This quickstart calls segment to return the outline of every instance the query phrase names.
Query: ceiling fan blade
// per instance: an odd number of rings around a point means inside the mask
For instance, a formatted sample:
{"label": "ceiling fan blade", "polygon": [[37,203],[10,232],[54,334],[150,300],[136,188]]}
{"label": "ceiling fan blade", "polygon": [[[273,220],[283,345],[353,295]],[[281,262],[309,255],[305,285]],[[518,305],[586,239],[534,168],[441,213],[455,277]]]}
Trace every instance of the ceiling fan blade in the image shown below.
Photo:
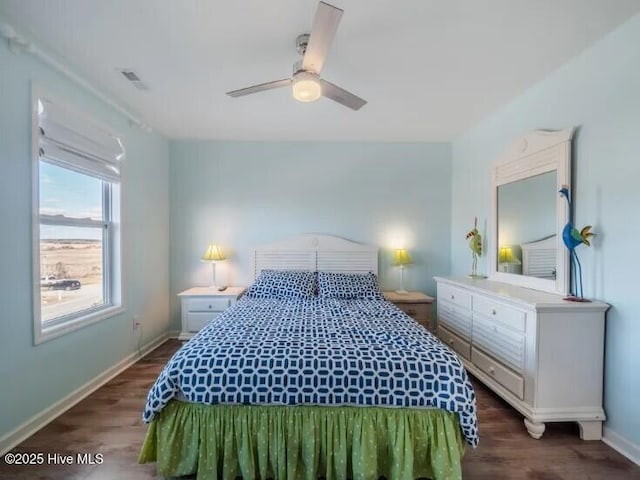
{"label": "ceiling fan blade", "polygon": [[322,95],[334,101],[354,110],[358,110],[367,103],[367,101],[335,85],[325,80],[320,80],[322,87]]}
{"label": "ceiling fan blade", "polygon": [[320,2],[314,18],[309,40],[303,60],[302,69],[311,71],[320,74],[330,46],[334,38],[343,10],[328,4],[324,2]]}
{"label": "ceiling fan blade", "polygon": [[264,83],[241,89],[228,92],[226,94],[232,97],[238,97],[255,93],[261,92],[267,90],[288,86],[291,84],[291,80],[292,79],[288,78],[275,81]]}

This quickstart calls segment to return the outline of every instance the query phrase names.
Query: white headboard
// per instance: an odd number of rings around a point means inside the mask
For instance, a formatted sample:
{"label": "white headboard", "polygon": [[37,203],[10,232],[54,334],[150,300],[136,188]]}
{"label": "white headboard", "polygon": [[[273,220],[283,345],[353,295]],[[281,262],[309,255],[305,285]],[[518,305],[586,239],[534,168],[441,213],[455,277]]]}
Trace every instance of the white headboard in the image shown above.
{"label": "white headboard", "polygon": [[305,234],[288,238],[255,248],[252,253],[251,275],[254,280],[263,269],[319,271],[354,273],[378,272],[378,247],[367,245],[347,240],[336,236],[316,234]]}
{"label": "white headboard", "polygon": [[555,279],[557,272],[557,235],[551,235],[551,236],[535,241],[527,243],[521,245],[522,251],[522,260],[523,274],[540,278]]}

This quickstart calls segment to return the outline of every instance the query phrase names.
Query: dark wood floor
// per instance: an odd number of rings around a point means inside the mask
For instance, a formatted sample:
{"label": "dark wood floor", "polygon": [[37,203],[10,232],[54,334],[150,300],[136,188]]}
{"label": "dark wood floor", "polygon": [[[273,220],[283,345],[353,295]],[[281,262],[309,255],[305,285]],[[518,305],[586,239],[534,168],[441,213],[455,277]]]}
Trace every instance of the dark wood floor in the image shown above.
{"label": "dark wood floor", "polygon": [[[66,454],[102,454],[105,460],[99,465],[9,466],[0,459],[0,480],[19,479],[110,480],[115,479],[132,480],[156,478],[154,465],[137,465],[136,458],[147,428],[141,421],[141,414],[148,390],[168,358],[181,344],[176,340],[170,340],[18,446],[13,452],[37,452]],[[476,381],[476,391],[479,405],[480,445],[477,449],[468,448],[464,460],[464,479],[548,480],[573,479],[592,479],[621,480],[640,479],[640,468],[601,442],[584,442],[579,439],[576,424],[548,424],[542,440],[534,440],[526,433],[520,415]]]}

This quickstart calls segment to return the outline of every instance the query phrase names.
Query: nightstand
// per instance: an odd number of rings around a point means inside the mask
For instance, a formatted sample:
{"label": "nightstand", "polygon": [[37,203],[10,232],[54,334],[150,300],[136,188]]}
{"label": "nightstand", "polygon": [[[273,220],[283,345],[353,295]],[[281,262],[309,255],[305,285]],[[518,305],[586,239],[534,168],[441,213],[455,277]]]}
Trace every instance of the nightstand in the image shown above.
{"label": "nightstand", "polygon": [[435,299],[421,292],[412,291],[404,294],[398,293],[394,291],[385,291],[383,293],[386,299],[398,307],[431,332],[435,332],[435,327],[432,321],[432,304]]}
{"label": "nightstand", "polygon": [[210,321],[220,315],[222,312],[235,303],[245,290],[245,287],[229,287],[223,291],[219,291],[215,288],[205,287],[194,287],[178,294],[181,299],[181,332],[178,338],[181,340],[188,340]]}

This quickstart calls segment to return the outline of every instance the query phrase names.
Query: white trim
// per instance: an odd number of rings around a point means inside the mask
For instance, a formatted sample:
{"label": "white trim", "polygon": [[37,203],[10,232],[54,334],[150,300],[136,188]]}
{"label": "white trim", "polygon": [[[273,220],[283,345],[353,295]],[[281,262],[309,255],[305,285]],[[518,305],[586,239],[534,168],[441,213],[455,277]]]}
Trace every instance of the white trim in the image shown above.
{"label": "white trim", "polygon": [[[126,150],[124,146],[119,181],[111,183],[109,213],[109,224],[108,245],[103,243],[109,268],[103,268],[104,275],[103,284],[110,290],[104,294],[106,305],[95,310],[84,312],[74,312],[68,320],[48,326],[43,325],[41,316],[40,263],[40,224],[66,224],[66,221],[47,215],[41,220],[39,209],[39,187],[40,167],[39,144],[40,139],[39,126],[38,100],[42,99],[68,111],[78,118],[89,123],[110,135],[119,138],[123,138],[117,131],[81,110],[77,110],[72,103],[52,95],[38,84],[31,83],[31,106],[32,126],[31,133],[32,155],[32,274],[33,290],[33,340],[36,345],[105,319],[125,312],[124,295],[125,287],[124,257],[122,252],[123,238],[123,184],[125,180],[126,162]],[[76,223],[83,225],[88,222],[84,220]],[[105,222],[95,222],[101,225]]]}
{"label": "white trim", "polygon": [[34,341],[36,345],[74,331],[110,317],[124,313],[125,309],[119,305],[103,308],[98,311],[82,316],[77,316],[63,322],[49,326],[45,325],[35,331]]}
{"label": "white trim", "polygon": [[607,445],[621,454],[633,462],[637,465],[640,465],[640,445],[634,443],[609,428],[605,426],[603,430],[603,436],[602,441]]}
{"label": "white trim", "polygon": [[505,153],[492,166],[492,208],[490,216],[489,279],[496,281],[517,285],[528,288],[566,295],[570,291],[569,251],[564,246],[561,233],[570,213],[566,201],[556,194],[556,252],[557,258],[556,279],[552,280],[502,272],[498,270],[497,259],[498,249],[497,194],[498,186],[547,172],[556,171],[557,192],[564,185],[571,185],[571,144],[574,128],[557,131],[537,130],[521,137],[511,144]]}
{"label": "white trim", "polygon": [[98,228],[104,228],[108,226],[108,222],[86,218],[77,218],[55,215],[41,214],[39,217],[41,224],[77,227]]}
{"label": "white trim", "polygon": [[0,457],[84,399],[162,344],[169,338],[168,333],[164,333],[148,343],[139,351],[134,352],[55,403],[33,416],[25,422],[0,438]]}
{"label": "white trim", "polygon": [[181,335],[181,330],[168,330],[166,334],[168,339],[179,339],[180,333]]}
{"label": "white trim", "polygon": [[31,171],[32,175],[31,190],[31,194],[32,202],[31,207],[32,229],[31,237],[32,247],[32,302],[33,312],[32,316],[34,345],[41,343],[42,328],[41,315],[41,294],[40,289],[35,287],[39,284],[41,274],[40,271],[40,250],[39,185],[39,138],[38,131],[39,119],[37,102],[43,91],[37,86],[32,83],[31,94],[31,163]]}

